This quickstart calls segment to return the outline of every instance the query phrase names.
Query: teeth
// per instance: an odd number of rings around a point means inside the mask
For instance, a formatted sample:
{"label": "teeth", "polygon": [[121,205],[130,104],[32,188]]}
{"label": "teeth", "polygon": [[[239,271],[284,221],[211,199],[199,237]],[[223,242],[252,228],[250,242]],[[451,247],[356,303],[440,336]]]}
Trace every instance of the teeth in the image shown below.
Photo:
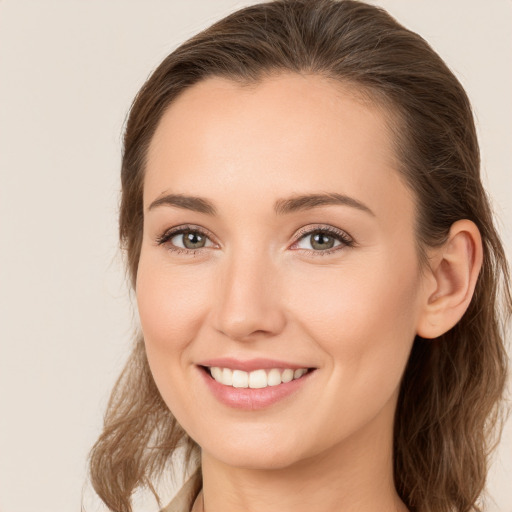
{"label": "teeth", "polygon": [[221,382],[222,382],[222,378],[223,372],[221,368],[217,367],[212,367],[210,370],[212,375],[216,381]]}
{"label": "teeth", "polygon": [[304,369],[299,369],[295,370],[293,379],[294,378],[295,379],[299,378],[307,372],[307,370],[303,368]]}
{"label": "teeth", "polygon": [[284,370],[281,376],[281,379],[283,383],[286,383],[291,381],[294,377],[294,370],[290,369],[285,369],[287,370]]}
{"label": "teeth", "polygon": [[227,368],[223,368],[225,369],[221,369],[222,373],[220,381],[223,384],[228,386],[232,386],[233,384],[233,371]]}
{"label": "teeth", "polygon": [[246,372],[241,370],[232,370],[228,368],[211,367],[210,372],[213,378],[218,382],[227,386],[232,386],[236,388],[249,388],[258,389],[270,386],[276,386],[282,383],[287,383],[295,379],[301,378],[308,370],[304,368],[294,370],[290,369],[279,370],[275,368],[268,370],[261,369],[250,372]]}
{"label": "teeth", "polygon": [[[267,387],[267,376],[265,370],[256,370],[248,374],[248,384],[250,388],[262,388]],[[245,371],[241,373],[246,373]]]}
{"label": "teeth", "polygon": [[281,372],[277,369],[271,369],[268,374],[267,377],[267,385],[270,386],[275,386],[281,384]]}
{"label": "teeth", "polygon": [[240,388],[247,388],[249,384],[249,374],[246,372],[239,370],[234,370],[232,376],[232,383],[233,387]]}

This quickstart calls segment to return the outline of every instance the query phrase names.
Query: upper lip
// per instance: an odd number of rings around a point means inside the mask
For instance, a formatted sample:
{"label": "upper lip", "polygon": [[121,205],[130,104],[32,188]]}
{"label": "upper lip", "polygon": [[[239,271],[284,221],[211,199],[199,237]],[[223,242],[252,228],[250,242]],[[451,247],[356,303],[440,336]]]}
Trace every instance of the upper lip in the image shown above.
{"label": "upper lip", "polygon": [[228,357],[218,358],[205,360],[197,363],[200,366],[215,367],[228,368],[234,370],[240,370],[248,372],[260,369],[270,369],[274,368],[293,369],[310,368],[309,365],[298,364],[285,361],[265,358],[257,358],[249,360],[240,360]]}

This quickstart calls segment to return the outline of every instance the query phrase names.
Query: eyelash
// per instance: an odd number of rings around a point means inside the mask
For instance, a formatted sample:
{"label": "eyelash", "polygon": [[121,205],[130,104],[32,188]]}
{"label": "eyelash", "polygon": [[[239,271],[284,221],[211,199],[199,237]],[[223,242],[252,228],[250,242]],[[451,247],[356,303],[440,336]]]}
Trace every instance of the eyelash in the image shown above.
{"label": "eyelash", "polygon": [[[331,254],[346,247],[353,247],[355,244],[348,234],[336,228],[329,226],[321,226],[323,227],[304,228],[299,231],[296,239],[293,245],[296,245],[302,238],[316,234],[326,234],[338,240],[341,244],[326,250],[319,250],[299,249],[309,254],[315,256],[323,256]],[[186,225],[170,229],[166,231],[161,235],[157,237],[156,242],[158,246],[163,245],[176,236],[181,234],[190,233],[196,233],[210,239],[209,234],[204,230],[196,226]],[[185,249],[169,244],[168,250],[180,254],[184,253],[193,256],[206,247],[195,249]]]}

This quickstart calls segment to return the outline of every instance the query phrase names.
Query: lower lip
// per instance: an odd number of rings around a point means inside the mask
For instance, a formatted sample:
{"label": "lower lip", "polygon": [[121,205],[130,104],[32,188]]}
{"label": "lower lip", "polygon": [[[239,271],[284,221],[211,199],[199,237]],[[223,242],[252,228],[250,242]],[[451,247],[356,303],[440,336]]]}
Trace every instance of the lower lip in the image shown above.
{"label": "lower lip", "polygon": [[230,386],[223,385],[212,378],[208,372],[202,367],[198,368],[206,384],[215,397],[222,403],[232,408],[248,410],[258,410],[266,408],[279,402],[299,391],[301,387],[309,381],[314,371],[310,371],[298,379],[295,379],[287,383],[283,383],[276,386],[268,386],[264,388],[237,388]]}

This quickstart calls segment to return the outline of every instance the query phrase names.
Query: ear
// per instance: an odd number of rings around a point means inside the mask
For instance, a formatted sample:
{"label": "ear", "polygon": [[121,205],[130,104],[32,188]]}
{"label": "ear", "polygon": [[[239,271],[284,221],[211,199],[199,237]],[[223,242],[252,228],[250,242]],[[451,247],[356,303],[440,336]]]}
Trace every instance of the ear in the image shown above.
{"label": "ear", "polygon": [[421,311],[418,319],[417,334],[424,338],[435,338],[443,334],[453,327],[463,316],[471,301],[482,264],[483,258],[482,240],[477,226],[471,221],[465,219],[455,222],[451,227],[447,241],[441,247],[433,249],[433,253],[430,257],[430,268],[427,272],[428,283]]}

